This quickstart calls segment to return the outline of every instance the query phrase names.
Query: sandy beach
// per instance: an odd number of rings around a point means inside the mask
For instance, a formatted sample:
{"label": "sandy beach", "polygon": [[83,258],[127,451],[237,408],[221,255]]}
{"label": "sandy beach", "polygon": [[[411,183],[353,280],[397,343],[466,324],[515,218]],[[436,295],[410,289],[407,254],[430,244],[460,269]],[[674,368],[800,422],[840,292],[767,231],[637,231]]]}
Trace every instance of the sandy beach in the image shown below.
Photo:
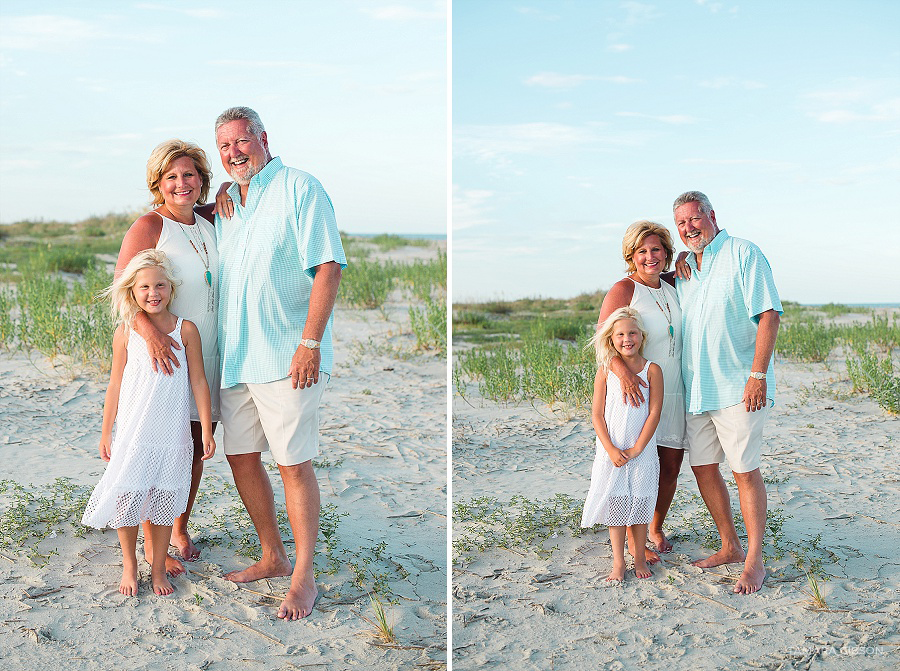
{"label": "sandy beach", "polygon": [[[697,530],[704,507],[686,459],[666,527],[675,549],[653,568],[653,578],[639,581],[630,570],[623,585],[605,582],[612,562],[608,532],[602,527],[575,537],[563,529],[544,546],[558,548],[546,560],[520,547],[492,548],[453,563],[453,669],[495,668],[500,669],[666,668],[678,671],[730,668],[777,669],[889,669],[900,659],[900,565],[896,553],[900,530],[896,513],[900,479],[900,418],[888,414],[867,397],[851,393],[843,356],[837,348],[824,364],[776,362],[778,397],[767,426],[762,472],[767,483],[768,505],[780,538],[767,531],[768,577],[760,593],[744,597],[731,592],[742,567],[739,563],[702,571],[690,562],[710,554]],[[559,421],[540,403],[505,407],[473,397],[467,402],[457,396],[453,401],[453,505],[484,495],[508,502],[515,495],[546,501],[559,492],[582,502],[589,485],[595,438],[588,416]],[[827,609],[813,607],[804,570],[812,563],[827,580],[820,582]],[[727,472],[733,510],[738,511],[736,490]],[[454,520],[454,543],[467,532]],[[854,314],[841,319],[868,319]]]}
{"label": "sandy beach", "polygon": [[[408,295],[395,289],[382,310],[335,309],[335,370],[323,400],[320,456],[316,459],[329,549],[320,541],[316,561],[321,596],[311,617],[300,622],[282,622],[275,615],[290,578],[279,578],[239,586],[222,579],[224,573],[253,563],[238,552],[254,535],[245,525],[229,468],[221,449],[207,465],[191,523],[202,557],[172,581],[176,592],[168,597],[155,597],[149,585],[149,565],[141,562],[140,595],[131,599],[117,592],[122,562],[115,531],[93,531],[76,538],[74,524],[61,525],[36,547],[35,562],[10,547],[0,552],[0,658],[5,669],[35,669],[54,662],[76,671],[117,668],[240,669],[348,668],[371,664],[386,669],[437,669],[446,667],[446,358],[414,351],[415,339],[409,334]],[[41,357],[0,354],[0,479],[18,483],[37,495],[47,495],[56,477],[67,477],[82,492],[96,484],[104,468],[97,449],[106,380],[87,374],[72,375]],[[370,592],[380,592],[398,640],[389,646],[375,638]],[[434,249],[403,248],[391,258],[433,257]],[[5,517],[15,494],[8,482],[0,498]],[[271,463],[276,501],[284,502],[279,476]]]}

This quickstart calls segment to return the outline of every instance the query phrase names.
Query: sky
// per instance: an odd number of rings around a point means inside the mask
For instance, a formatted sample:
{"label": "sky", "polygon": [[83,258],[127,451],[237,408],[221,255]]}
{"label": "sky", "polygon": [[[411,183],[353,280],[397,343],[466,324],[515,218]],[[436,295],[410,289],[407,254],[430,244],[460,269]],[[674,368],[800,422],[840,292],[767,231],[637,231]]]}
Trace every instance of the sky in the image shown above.
{"label": "sky", "polygon": [[744,1],[668,0],[664,2],[453,0],[453,44],[452,281],[454,302],[542,296],[564,298],[608,288],[626,273],[621,254],[621,236],[631,222],[646,218],[667,225],[681,251],[672,215],[672,202],[685,190],[701,190],[711,199],[720,228],[757,244],[769,260],[782,299],[808,303],[900,303],[900,4],[891,0]]}
{"label": "sky", "polygon": [[4,0],[0,5],[0,223],[29,219],[72,221],[113,212],[145,211],[149,202],[145,179],[146,162],[155,145],[174,137],[196,142],[206,151],[214,172],[214,188],[226,178],[216,148],[213,126],[218,113],[236,104],[252,107],[262,116],[272,153],[289,165],[310,172],[320,180],[333,201],[340,229],[352,233],[447,233],[447,5],[430,0],[268,0],[252,4],[230,0],[176,2]]}

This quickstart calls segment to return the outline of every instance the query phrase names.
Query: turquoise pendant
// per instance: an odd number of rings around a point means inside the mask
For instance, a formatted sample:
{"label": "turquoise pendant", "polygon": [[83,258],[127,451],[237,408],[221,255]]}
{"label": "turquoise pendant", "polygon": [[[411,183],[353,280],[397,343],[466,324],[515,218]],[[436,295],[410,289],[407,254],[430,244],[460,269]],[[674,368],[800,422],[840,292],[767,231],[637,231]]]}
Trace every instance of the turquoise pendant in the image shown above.
{"label": "turquoise pendant", "polygon": [[[207,283],[211,288],[211,273],[208,269],[205,273],[205,278]],[[670,329],[672,328],[670,325]]]}
{"label": "turquoise pendant", "polygon": [[[673,325],[670,324],[668,327],[670,335],[670,337],[673,337],[674,339],[674,329]],[[207,274],[208,275],[209,275],[208,271]]]}

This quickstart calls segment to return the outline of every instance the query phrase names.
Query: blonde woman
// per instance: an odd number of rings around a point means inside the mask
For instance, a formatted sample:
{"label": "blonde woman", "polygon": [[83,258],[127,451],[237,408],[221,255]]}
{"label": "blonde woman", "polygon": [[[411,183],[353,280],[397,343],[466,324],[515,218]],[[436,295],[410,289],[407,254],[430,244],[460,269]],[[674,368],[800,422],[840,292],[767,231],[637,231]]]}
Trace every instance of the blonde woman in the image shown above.
{"label": "blonde woman", "polygon": [[[172,307],[173,312],[195,323],[202,341],[204,370],[211,396],[213,427],[220,418],[219,397],[220,382],[217,321],[217,282],[218,258],[212,204],[204,205],[209,192],[212,175],[207,157],[200,146],[173,138],[154,148],[147,163],[146,180],[154,208],[136,220],[125,234],[116,265],[117,276],[138,252],[148,249],[163,250],[168,256],[180,286]],[[194,443],[190,494],[185,512],[174,521],[171,541],[185,561],[195,561],[200,555],[187,530],[188,521],[203,472],[201,430],[196,405],[191,406],[191,433]],[[133,326],[146,342],[155,369],[169,376],[179,364],[174,353],[177,343],[139,314]],[[183,573],[185,568],[176,558],[167,555],[167,571],[174,576]],[[152,541],[144,546],[146,559],[152,563],[155,549]]]}
{"label": "blonde woman", "polygon": [[[673,499],[686,446],[684,396],[681,367],[681,312],[674,286],[674,274],[667,272],[673,261],[675,252],[669,232],[664,226],[650,221],[637,221],[626,230],[622,246],[628,274],[611,288],[604,298],[598,322],[602,324],[612,313],[624,307],[630,307],[640,315],[647,332],[646,357],[662,368],[664,384],[663,404],[657,434],[657,447],[660,465],[659,488],[654,514],[648,528],[648,537],[657,551],[647,550],[647,559],[651,564],[659,561],[658,552],[669,552],[672,547],[662,528]],[[619,357],[614,356],[609,367],[621,380],[623,398],[636,407],[645,398],[640,388],[646,384],[626,368]],[[635,539],[629,534],[629,548],[634,555]]]}

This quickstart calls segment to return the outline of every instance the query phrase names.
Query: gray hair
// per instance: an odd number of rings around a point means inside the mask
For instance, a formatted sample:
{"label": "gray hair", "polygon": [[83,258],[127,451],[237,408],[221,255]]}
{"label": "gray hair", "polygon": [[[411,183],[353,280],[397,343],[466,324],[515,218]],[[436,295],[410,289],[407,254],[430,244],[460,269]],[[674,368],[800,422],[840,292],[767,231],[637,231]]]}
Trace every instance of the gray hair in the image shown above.
{"label": "gray hair", "polygon": [[713,208],[707,196],[701,192],[697,191],[687,191],[676,198],[673,205],[673,212],[683,205],[691,202],[695,202],[699,203],[700,211],[705,214],[712,212]]}
{"label": "gray hair", "polygon": [[221,126],[232,121],[245,120],[249,122],[248,130],[259,139],[265,131],[264,126],[259,116],[253,109],[243,106],[235,106],[227,109],[218,116],[215,123],[214,132],[217,132]]}

